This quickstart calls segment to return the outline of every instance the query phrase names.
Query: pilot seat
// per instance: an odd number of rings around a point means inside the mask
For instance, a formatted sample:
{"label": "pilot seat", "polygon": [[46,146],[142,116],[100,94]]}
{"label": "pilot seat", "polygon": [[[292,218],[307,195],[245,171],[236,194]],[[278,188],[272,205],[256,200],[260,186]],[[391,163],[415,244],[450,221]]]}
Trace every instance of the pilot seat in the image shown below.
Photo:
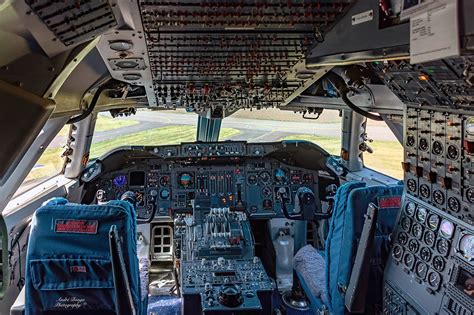
{"label": "pilot seat", "polygon": [[[25,303],[25,315],[54,314],[113,314],[120,315],[129,314],[145,315],[147,306],[147,296],[141,293],[137,247],[136,219],[134,205],[127,201],[116,200],[100,205],[82,205],[69,203],[65,198],[52,198],[34,213],[29,241],[26,264]],[[13,306],[12,314],[21,313]]]}
{"label": "pilot seat", "polygon": [[390,248],[390,235],[393,229],[399,211],[403,189],[403,185],[381,186],[367,186],[362,182],[350,182],[341,186],[336,193],[333,213],[330,223],[328,235],[326,240],[325,251],[319,251],[308,245],[300,249],[294,258],[294,266],[297,276],[314,312],[318,314],[343,314],[348,312],[361,313],[376,313],[375,307],[382,304],[382,289],[384,267]]}

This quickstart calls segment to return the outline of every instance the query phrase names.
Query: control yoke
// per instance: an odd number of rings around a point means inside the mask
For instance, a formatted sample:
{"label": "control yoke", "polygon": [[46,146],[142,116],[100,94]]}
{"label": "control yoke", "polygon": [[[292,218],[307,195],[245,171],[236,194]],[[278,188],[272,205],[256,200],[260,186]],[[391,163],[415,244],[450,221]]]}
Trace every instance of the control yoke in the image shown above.
{"label": "control yoke", "polygon": [[294,209],[291,211],[289,211],[286,204],[288,199],[287,194],[285,188],[281,187],[277,192],[277,197],[280,201],[282,210],[285,217],[292,220],[296,220],[313,221],[325,219],[331,217],[332,213],[323,213],[322,209],[318,208],[316,202],[316,198],[312,190],[306,187],[300,187],[296,192],[295,196]]}

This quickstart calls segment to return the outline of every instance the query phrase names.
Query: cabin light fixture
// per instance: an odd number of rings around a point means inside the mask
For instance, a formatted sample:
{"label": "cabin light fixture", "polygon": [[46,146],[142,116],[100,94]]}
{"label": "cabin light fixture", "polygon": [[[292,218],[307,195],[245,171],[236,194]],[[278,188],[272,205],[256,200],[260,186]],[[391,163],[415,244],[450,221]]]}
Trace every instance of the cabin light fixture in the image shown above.
{"label": "cabin light fixture", "polygon": [[133,48],[133,43],[129,41],[123,40],[117,40],[115,41],[109,42],[109,45],[110,49],[121,52],[126,51],[127,51]]}
{"label": "cabin light fixture", "polygon": [[123,74],[123,78],[126,80],[131,81],[135,81],[141,79],[141,74],[137,73],[126,73],[128,74]]}

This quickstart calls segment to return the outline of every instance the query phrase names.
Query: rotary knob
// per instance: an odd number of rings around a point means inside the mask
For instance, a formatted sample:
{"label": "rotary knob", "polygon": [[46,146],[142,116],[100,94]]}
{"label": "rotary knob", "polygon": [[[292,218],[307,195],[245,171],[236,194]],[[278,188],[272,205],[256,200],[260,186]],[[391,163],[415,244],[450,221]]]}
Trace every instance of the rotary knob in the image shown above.
{"label": "rotary knob", "polygon": [[234,308],[239,306],[243,303],[243,299],[241,291],[239,287],[235,284],[224,284],[221,288],[220,292],[219,293],[219,301],[221,305],[228,307]]}

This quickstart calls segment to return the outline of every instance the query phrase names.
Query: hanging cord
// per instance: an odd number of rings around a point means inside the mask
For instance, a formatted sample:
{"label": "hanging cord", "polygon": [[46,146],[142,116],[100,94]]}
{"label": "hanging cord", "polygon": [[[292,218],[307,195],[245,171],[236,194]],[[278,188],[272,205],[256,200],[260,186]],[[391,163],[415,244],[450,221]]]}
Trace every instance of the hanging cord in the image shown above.
{"label": "hanging cord", "polygon": [[[367,111],[362,109],[356,105],[349,99],[348,94],[350,90],[341,76],[333,72],[329,72],[325,77],[333,86],[337,91],[340,95],[345,104],[352,110],[357,113],[369,119],[379,121],[383,121],[383,118],[379,115],[373,114]],[[371,91],[369,90],[372,95]]]}
{"label": "hanging cord", "polygon": [[68,124],[73,124],[78,122],[84,119],[91,114],[94,109],[101,94],[106,88],[110,86],[110,85],[111,84],[105,83],[100,86],[97,89],[92,99],[90,104],[86,110],[81,114],[71,118],[65,123]]}

